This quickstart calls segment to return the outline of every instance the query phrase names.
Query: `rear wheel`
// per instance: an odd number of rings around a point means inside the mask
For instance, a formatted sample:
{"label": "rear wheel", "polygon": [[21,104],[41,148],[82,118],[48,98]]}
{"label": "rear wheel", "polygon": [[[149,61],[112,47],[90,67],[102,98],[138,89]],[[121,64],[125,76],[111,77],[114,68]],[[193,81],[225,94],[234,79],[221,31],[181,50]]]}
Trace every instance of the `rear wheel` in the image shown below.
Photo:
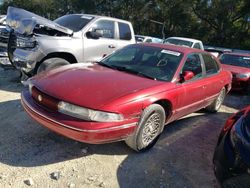
{"label": "rear wheel", "polygon": [[226,90],[224,87],[220,92],[218,96],[213,103],[206,107],[206,109],[210,112],[217,112],[220,108],[223,102],[226,95]]}
{"label": "rear wheel", "polygon": [[39,66],[37,70],[37,73],[41,73],[41,72],[50,70],[61,66],[71,64],[68,61],[62,58],[51,58],[44,60]]}
{"label": "rear wheel", "polygon": [[154,146],[154,145],[157,141],[163,128],[166,119],[165,112],[163,107],[157,104],[152,104],[143,111],[138,127],[134,134],[126,139],[125,141],[128,146],[137,151],[144,151],[149,149]]}

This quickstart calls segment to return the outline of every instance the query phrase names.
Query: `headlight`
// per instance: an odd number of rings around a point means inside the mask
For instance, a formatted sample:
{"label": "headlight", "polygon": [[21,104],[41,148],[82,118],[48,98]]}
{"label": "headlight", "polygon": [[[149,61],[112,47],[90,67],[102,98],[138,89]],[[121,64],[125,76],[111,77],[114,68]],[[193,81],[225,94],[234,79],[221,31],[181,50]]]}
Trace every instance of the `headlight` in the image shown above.
{"label": "headlight", "polygon": [[247,74],[236,74],[236,78],[249,78],[250,77],[250,73],[245,73]]}
{"label": "headlight", "polygon": [[110,122],[119,121],[123,120],[123,116],[120,114],[106,112],[93,110],[82,107],[64,102],[62,101],[61,100],[58,104],[58,111],[64,114],[85,120],[89,121],[106,122]]}
{"label": "headlight", "polygon": [[35,40],[31,38],[27,38],[17,37],[16,40],[16,47],[23,48],[34,48],[36,46],[36,42]]}

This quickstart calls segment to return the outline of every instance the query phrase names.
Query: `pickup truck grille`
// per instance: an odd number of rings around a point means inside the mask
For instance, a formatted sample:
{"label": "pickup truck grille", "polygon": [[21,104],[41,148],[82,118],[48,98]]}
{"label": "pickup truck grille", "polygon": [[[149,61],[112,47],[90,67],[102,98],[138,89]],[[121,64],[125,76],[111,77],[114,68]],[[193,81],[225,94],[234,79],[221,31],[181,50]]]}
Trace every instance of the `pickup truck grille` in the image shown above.
{"label": "pickup truck grille", "polygon": [[9,36],[9,32],[4,28],[0,28],[0,47],[2,47],[7,48]]}

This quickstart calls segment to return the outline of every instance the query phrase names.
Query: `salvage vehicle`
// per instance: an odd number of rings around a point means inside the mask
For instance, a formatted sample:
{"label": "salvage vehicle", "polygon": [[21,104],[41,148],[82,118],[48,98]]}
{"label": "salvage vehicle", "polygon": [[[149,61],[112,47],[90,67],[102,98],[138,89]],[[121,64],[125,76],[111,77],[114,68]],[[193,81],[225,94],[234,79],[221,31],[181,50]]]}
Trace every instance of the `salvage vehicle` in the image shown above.
{"label": "salvage vehicle", "polygon": [[232,86],[232,90],[239,91],[244,91],[248,94],[250,94],[250,54],[232,53],[223,53],[219,58],[222,64],[222,67],[226,70],[231,71],[231,72],[233,76]]}
{"label": "salvage vehicle", "polygon": [[21,99],[23,107],[30,116],[44,126],[56,132],[65,136],[82,142],[91,143],[103,143],[124,140],[133,149],[137,151],[143,151],[152,147],[156,142],[162,132],[165,125],[179,118],[203,108],[211,112],[217,112],[231,86],[231,76],[230,72],[222,70],[218,61],[210,53],[196,49],[177,46],[151,43],[141,43],[127,46],[96,63],[68,65],[37,75],[24,83],[29,86],[22,93]]}
{"label": "salvage vehicle", "polygon": [[6,15],[0,15],[0,64],[3,65],[11,65],[9,59],[8,60],[7,49],[7,44],[9,36],[9,33],[6,27]]}
{"label": "salvage vehicle", "polygon": [[166,44],[170,44],[183,46],[199,49],[204,50],[204,47],[202,41],[196,39],[181,37],[170,37],[166,39],[165,39],[164,43]]}
{"label": "salvage vehicle", "polygon": [[215,150],[213,159],[214,167],[215,174],[219,182],[223,188],[249,188],[250,184],[250,105],[242,110],[231,116],[226,122],[220,134],[217,145]]}
{"label": "salvage vehicle", "polygon": [[83,14],[74,14],[62,16],[54,21],[51,21],[35,14],[19,8],[9,7],[7,17],[7,24],[13,31],[10,36],[9,45],[9,57],[11,62],[27,76],[31,76],[46,70],[52,69],[59,66],[80,62],[88,62],[97,61],[116,50],[129,44],[135,43],[134,31],[131,22],[109,17]]}

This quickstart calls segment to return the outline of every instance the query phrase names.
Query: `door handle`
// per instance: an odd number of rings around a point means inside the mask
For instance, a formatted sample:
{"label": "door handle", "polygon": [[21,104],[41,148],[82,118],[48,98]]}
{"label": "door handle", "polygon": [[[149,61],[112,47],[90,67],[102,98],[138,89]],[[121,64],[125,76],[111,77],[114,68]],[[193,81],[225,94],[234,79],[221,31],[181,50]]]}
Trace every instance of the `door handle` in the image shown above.
{"label": "door handle", "polygon": [[111,48],[115,48],[116,47],[112,44],[107,47]]}
{"label": "door handle", "polygon": [[207,88],[205,87],[207,86],[202,86],[203,89]]}

